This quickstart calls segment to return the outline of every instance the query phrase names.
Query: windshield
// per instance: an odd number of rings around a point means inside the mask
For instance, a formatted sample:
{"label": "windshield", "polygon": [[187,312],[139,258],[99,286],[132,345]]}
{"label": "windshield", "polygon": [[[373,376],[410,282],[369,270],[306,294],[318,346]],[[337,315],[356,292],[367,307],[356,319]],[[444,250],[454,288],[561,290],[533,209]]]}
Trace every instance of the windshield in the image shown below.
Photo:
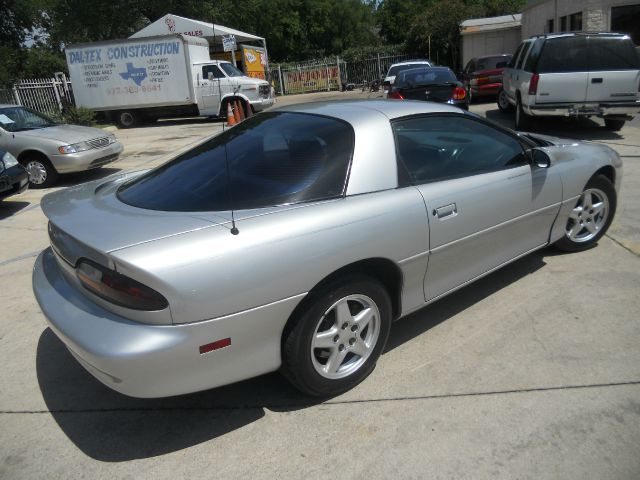
{"label": "windshield", "polygon": [[19,106],[14,107],[0,108],[0,126],[7,131],[14,132],[44,128],[56,125],[54,121],[43,115],[31,109]]}
{"label": "windshield", "polygon": [[220,66],[229,77],[235,77],[244,76],[244,73],[231,64],[229,63],[221,63]]}
{"label": "windshield", "polygon": [[395,83],[396,87],[409,86],[407,87],[454,83],[457,81],[453,72],[449,69],[443,69],[424,68],[420,69],[414,69],[401,72],[398,76]]}
{"label": "windshield", "polygon": [[429,64],[425,62],[420,62],[422,63],[416,63],[397,65],[391,67],[387,75],[388,76],[396,76],[400,71],[414,68],[419,67],[424,67],[429,66]]}
{"label": "windshield", "polygon": [[478,58],[475,70],[477,71],[494,69],[503,68],[508,64],[512,57],[511,55],[501,55],[501,56]]}
{"label": "windshield", "polygon": [[168,211],[224,211],[234,209],[247,209],[333,198],[343,195],[346,185],[347,174],[354,146],[354,133],[348,123],[335,119],[311,114],[267,112],[257,115],[224,132],[161,166],[122,186],[118,193],[119,199],[130,205],[146,209]]}

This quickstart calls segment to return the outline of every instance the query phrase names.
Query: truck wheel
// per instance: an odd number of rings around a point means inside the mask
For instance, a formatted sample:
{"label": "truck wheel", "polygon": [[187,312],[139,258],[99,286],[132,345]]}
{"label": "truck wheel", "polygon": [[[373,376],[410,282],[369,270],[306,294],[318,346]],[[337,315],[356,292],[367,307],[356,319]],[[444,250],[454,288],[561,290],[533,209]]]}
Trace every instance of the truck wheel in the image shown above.
{"label": "truck wheel", "polygon": [[523,110],[520,97],[517,98],[515,117],[515,130],[527,130],[532,128],[533,119],[528,115]]}
{"label": "truck wheel", "polygon": [[608,130],[614,131],[618,131],[621,130],[625,123],[625,120],[604,118],[605,126]]}
{"label": "truck wheel", "polygon": [[129,128],[134,127],[137,123],[137,115],[132,111],[119,111],[116,116],[116,123],[122,128]]}
{"label": "truck wheel", "polygon": [[504,89],[500,89],[497,99],[497,104],[499,108],[500,111],[505,113],[513,111],[513,107],[510,103],[508,99],[507,95]]}

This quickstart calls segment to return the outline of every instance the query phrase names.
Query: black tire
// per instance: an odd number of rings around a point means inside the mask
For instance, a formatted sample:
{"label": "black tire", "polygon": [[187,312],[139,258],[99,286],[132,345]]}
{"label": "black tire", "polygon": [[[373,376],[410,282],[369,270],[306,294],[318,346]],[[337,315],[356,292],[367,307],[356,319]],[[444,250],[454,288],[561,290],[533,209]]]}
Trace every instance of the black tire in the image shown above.
{"label": "black tire", "polygon": [[55,184],[58,177],[58,173],[48,159],[43,156],[30,156],[21,161],[21,164],[26,168],[29,175],[29,188],[36,189],[48,188]]}
{"label": "black tire", "polygon": [[[368,277],[359,275],[346,277],[330,284],[316,292],[312,292],[300,309],[292,317],[283,335],[281,372],[296,388],[308,395],[319,397],[330,397],[346,392],[361,382],[372,372],[388,338],[392,319],[392,308],[388,292],[380,283]],[[331,309],[336,303],[344,305],[345,299],[352,315],[358,313],[354,310],[363,305],[356,299],[366,299],[372,301],[379,314],[370,320],[371,330],[366,325],[361,331],[352,323],[345,328],[335,312],[339,308]],[[362,340],[362,335],[372,335],[378,331],[375,341],[366,354],[361,356],[350,352],[357,336]],[[326,374],[321,374],[318,369],[329,368],[330,357],[334,354],[343,355],[344,359],[337,362],[338,368],[333,375],[344,375],[340,378],[327,378]],[[331,350],[320,347],[313,348],[312,343],[318,331],[331,334]],[[340,339],[336,341],[333,337],[334,333]]]}
{"label": "black tire", "polygon": [[533,118],[526,114],[523,109],[520,97],[518,96],[516,104],[515,121],[515,130],[528,130],[532,129],[533,125]]}
{"label": "black tire", "polygon": [[625,120],[615,119],[610,119],[605,117],[604,121],[605,123],[605,127],[609,130],[614,131],[618,131],[622,129],[625,123]]}
{"label": "black tire", "polygon": [[[606,207],[606,218],[602,219],[602,222],[596,234],[592,236],[587,235],[581,240],[572,239],[569,233],[571,227],[578,229],[577,233],[588,232],[586,225],[583,229],[581,225],[588,223],[588,218],[595,223],[599,221],[594,214],[594,209],[589,210],[583,209],[578,222],[570,217],[565,228],[565,235],[553,245],[562,251],[573,252],[585,250],[595,245],[608,229],[615,215],[617,204],[617,198],[615,188],[609,179],[603,175],[596,175],[589,180],[585,187],[581,196],[574,208],[579,209],[584,201],[585,192],[592,191],[598,192],[591,195],[604,195],[608,204]],[[584,212],[586,216],[582,217]]]}
{"label": "black tire", "polygon": [[139,115],[137,115],[135,111],[128,111],[124,110],[126,111],[121,111],[117,112],[116,117],[116,122],[119,127],[124,128],[130,128],[135,127],[138,123],[139,119]]}
{"label": "black tire", "polygon": [[504,113],[513,112],[514,108],[508,100],[508,97],[504,89],[500,89],[499,93],[498,91],[497,103],[499,110]]}

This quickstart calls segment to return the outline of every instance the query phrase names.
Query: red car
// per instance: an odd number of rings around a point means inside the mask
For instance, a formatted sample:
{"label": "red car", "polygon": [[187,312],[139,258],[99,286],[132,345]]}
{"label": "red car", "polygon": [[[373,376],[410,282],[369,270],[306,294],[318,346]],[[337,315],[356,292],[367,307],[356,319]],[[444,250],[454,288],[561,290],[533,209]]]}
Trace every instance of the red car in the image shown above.
{"label": "red car", "polygon": [[466,89],[470,100],[477,97],[496,96],[502,87],[502,73],[512,58],[512,54],[497,54],[488,56],[473,58],[467,64],[461,75],[461,79]]}

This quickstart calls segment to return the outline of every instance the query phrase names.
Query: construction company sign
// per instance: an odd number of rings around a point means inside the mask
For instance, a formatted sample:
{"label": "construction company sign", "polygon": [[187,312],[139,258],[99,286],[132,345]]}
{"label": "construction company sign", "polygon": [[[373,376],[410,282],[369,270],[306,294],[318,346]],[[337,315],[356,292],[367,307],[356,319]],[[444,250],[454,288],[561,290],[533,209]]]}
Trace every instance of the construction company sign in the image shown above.
{"label": "construction company sign", "polygon": [[338,66],[320,65],[316,67],[306,68],[296,70],[286,71],[282,71],[285,93],[299,93],[339,88],[340,84],[339,71]]}
{"label": "construction company sign", "polygon": [[265,71],[267,63],[267,56],[265,48],[241,45],[243,64],[243,68],[246,75],[253,78],[266,79]]}
{"label": "construction company sign", "polygon": [[77,104],[89,108],[120,105],[127,106],[152,103],[183,102],[189,97],[189,81],[185,64],[184,44],[180,40],[174,39],[161,40],[155,39],[151,41],[142,38],[119,43],[70,47],[64,50]]}

